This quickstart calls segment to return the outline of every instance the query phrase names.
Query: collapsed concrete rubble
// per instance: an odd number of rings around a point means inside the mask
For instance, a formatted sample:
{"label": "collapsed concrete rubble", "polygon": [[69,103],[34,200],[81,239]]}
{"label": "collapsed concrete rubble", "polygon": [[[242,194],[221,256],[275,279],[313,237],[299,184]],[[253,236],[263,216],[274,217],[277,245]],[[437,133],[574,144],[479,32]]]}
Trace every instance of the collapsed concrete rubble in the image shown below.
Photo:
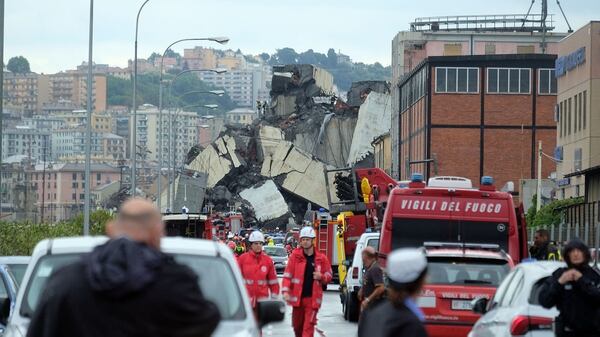
{"label": "collapsed concrete rubble", "polygon": [[[253,219],[265,226],[284,226],[302,218],[307,208],[328,207],[325,169],[341,168],[359,164],[369,165],[368,158],[372,158],[371,140],[390,130],[389,121],[382,124],[382,120],[390,120],[391,106],[388,83],[384,82],[369,81],[355,87],[348,93],[349,97],[358,97],[363,99],[357,110],[338,99],[332,76],[326,71],[310,65],[286,65],[273,67],[271,105],[252,126],[228,126],[213,143],[205,147],[186,167],[189,171],[206,174],[206,199],[219,210],[225,210],[232,205],[239,205],[246,219]],[[337,197],[332,193],[333,202]]]}

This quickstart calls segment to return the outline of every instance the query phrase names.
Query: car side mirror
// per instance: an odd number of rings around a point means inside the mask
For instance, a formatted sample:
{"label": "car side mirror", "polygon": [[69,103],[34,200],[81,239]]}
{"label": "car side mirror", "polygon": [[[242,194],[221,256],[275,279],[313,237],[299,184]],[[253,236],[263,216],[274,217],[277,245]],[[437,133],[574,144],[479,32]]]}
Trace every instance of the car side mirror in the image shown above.
{"label": "car side mirror", "polygon": [[261,328],[270,323],[275,322],[280,322],[284,320],[285,312],[285,302],[278,300],[262,300],[257,302],[258,310],[258,318],[259,324]]}
{"label": "car side mirror", "polygon": [[479,297],[481,298],[476,298],[471,301],[472,311],[475,313],[480,314],[482,315],[486,313],[487,309],[488,300],[487,298]]}
{"label": "car side mirror", "polygon": [[11,303],[10,298],[0,298],[0,324],[6,326],[8,321],[9,315],[10,317]]}

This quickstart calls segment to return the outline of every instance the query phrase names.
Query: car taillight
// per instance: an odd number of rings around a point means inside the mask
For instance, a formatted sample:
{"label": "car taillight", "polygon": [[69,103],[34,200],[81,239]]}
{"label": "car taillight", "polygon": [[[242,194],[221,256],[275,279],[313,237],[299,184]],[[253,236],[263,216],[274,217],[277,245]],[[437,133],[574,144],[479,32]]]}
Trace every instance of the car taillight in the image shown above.
{"label": "car taillight", "polygon": [[511,335],[516,336],[524,335],[528,332],[534,330],[551,330],[552,328],[553,319],[552,318],[532,316],[524,316],[520,315],[515,317],[512,321],[510,329]]}
{"label": "car taillight", "polygon": [[352,268],[352,278],[358,278],[358,268]]}

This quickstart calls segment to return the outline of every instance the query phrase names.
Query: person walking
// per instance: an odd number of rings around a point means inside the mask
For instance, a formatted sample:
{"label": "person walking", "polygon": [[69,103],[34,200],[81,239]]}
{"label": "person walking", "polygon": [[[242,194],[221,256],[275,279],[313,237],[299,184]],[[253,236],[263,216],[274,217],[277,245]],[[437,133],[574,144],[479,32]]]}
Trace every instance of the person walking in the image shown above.
{"label": "person walking", "polygon": [[550,241],[549,234],[548,230],[544,229],[538,229],[535,233],[534,238],[534,242],[533,246],[529,248],[530,257],[539,260],[556,260],[554,261],[562,260],[560,252]]}
{"label": "person walking", "polygon": [[273,261],[268,255],[263,252],[264,236],[260,231],[254,231],[249,235],[250,250],[239,257],[238,262],[243,277],[245,282],[248,293],[250,297],[252,306],[256,314],[257,302],[260,300],[279,295],[279,285]]}
{"label": "person walking", "polygon": [[383,272],[377,261],[377,254],[374,248],[369,246],[362,250],[362,255],[363,265],[365,269],[363,276],[362,286],[359,291],[358,296],[361,301],[361,311],[363,311],[370,307],[373,307],[379,303],[383,298],[385,291]]}
{"label": "person walking", "polygon": [[563,254],[567,267],[557,269],[545,282],[539,296],[539,303],[547,309],[556,306],[559,311],[559,315],[555,320],[555,332],[557,337],[585,337],[600,336],[600,274],[589,265],[591,258],[590,249],[579,239],[573,239],[565,246]]}
{"label": "person walking", "polygon": [[332,271],[330,263],[325,255],[317,251],[314,246],[315,232],[312,227],[303,227],[300,232],[300,246],[293,251],[288,260],[288,264],[283,274],[282,289],[283,298],[287,303],[293,307],[292,314],[292,324],[295,337],[313,337],[317,321],[317,313],[322,303],[323,293],[323,287],[327,285],[332,279]]}
{"label": "person walking", "polygon": [[424,314],[415,302],[425,282],[427,271],[427,260],[422,249],[406,248],[393,251],[387,258],[387,274],[388,278],[387,299],[380,304],[368,310],[363,311],[359,320],[358,337],[394,337],[399,336],[424,337],[428,336],[423,323],[424,319]]}
{"label": "person walking", "polygon": [[62,268],[51,275],[32,318],[27,333],[27,337],[88,337],[109,336],[113,337],[210,336],[220,322],[220,315],[216,305],[205,299],[199,287],[197,275],[189,268],[179,264],[171,256],[160,252],[160,243],[165,229],[160,213],[150,201],[134,198],[124,202],[115,221],[107,224],[107,233],[110,238],[106,243],[97,247],[89,254],[84,255],[79,261]]}

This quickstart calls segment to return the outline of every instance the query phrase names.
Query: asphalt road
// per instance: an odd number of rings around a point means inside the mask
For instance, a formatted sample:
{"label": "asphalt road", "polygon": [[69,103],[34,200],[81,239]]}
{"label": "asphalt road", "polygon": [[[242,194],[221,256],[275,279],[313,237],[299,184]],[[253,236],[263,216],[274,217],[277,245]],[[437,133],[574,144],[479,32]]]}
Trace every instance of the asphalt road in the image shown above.
{"label": "asphalt road", "polygon": [[[338,289],[338,285],[328,285],[328,291],[324,293],[323,304],[317,316],[318,320],[317,328],[323,331],[327,337],[355,337],[357,333],[357,324],[345,321],[342,315]],[[263,336],[286,337],[294,336],[291,324],[291,316],[292,308],[288,306],[285,317],[283,322],[266,326],[263,330]],[[315,337],[321,336],[315,332]]]}

